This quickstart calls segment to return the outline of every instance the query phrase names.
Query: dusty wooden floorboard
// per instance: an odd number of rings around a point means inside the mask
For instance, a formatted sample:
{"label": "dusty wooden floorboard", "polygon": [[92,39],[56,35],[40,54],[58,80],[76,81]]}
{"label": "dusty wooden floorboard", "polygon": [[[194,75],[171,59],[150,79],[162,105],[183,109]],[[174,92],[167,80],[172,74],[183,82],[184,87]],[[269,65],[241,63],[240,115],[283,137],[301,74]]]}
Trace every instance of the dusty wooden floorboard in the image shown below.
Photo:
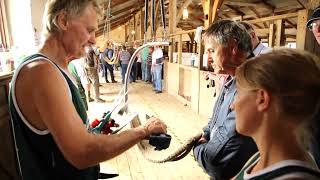
{"label": "dusty wooden floorboard", "polygon": [[[117,180],[161,180],[165,179],[172,180],[195,180],[210,179],[197,164],[193,157],[192,152],[187,155],[184,159],[174,162],[159,164],[152,163],[146,160],[144,156],[154,159],[161,159],[176,150],[181,144],[201,130],[203,126],[207,123],[207,117],[200,116],[193,112],[190,107],[184,105],[174,97],[166,93],[157,94],[152,90],[152,86],[141,81],[129,84],[129,108],[130,112],[137,112],[143,121],[145,114],[157,116],[166,123],[168,127],[168,132],[172,137],[172,141],[168,149],[160,152],[151,150],[143,155],[137,146],[134,147],[117,157],[102,163],[101,164],[101,171],[108,173],[119,173],[119,176],[112,179]],[[107,109],[113,101],[122,87],[121,83],[112,84],[100,83],[103,85],[100,87],[101,97],[107,101],[107,102],[103,104],[93,103],[95,102],[89,104],[89,117],[92,119],[101,116]],[[118,70],[116,72],[117,81],[120,82]],[[104,78],[100,80],[104,83]]]}

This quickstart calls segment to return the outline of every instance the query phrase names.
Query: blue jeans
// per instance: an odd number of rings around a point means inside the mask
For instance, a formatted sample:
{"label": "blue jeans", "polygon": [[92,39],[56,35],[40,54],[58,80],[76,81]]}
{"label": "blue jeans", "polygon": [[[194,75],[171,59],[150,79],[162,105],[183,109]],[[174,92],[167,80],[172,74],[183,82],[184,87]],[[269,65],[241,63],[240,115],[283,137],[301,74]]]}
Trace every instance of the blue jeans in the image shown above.
{"label": "blue jeans", "polygon": [[142,80],[145,81],[147,80],[147,63],[143,61],[142,62],[141,66],[142,76]]}
{"label": "blue jeans", "polygon": [[126,72],[128,67],[128,64],[121,64],[121,73],[122,79],[122,83],[124,83],[125,77]]}
{"label": "blue jeans", "polygon": [[137,62],[134,62],[132,66],[131,73],[130,74],[131,78],[133,81],[134,83],[136,81],[137,73]]}
{"label": "blue jeans", "polygon": [[162,91],[162,64],[158,64],[160,65],[155,65],[153,73],[153,81],[155,88],[156,91]]}
{"label": "blue jeans", "polygon": [[[125,76],[128,66],[128,64],[121,64],[121,70],[122,82],[123,84],[125,80]],[[131,75],[129,77],[129,82],[132,82],[133,81]]]}
{"label": "blue jeans", "polygon": [[113,66],[107,63],[102,64],[104,65],[104,73],[106,83],[108,80],[108,72],[107,71],[111,72],[110,73],[112,83],[113,82],[115,81],[114,77]]}
{"label": "blue jeans", "polygon": [[151,65],[148,65],[147,63],[147,70],[146,75],[147,79],[146,80],[150,82],[152,82],[151,69]]}

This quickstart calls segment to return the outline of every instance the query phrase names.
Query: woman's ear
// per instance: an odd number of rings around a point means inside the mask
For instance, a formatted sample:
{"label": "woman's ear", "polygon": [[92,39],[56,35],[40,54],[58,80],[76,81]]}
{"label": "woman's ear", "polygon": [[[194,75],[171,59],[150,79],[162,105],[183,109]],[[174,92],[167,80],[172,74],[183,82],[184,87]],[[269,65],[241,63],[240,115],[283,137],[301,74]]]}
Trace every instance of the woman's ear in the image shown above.
{"label": "woman's ear", "polygon": [[56,20],[57,24],[58,27],[62,30],[67,30],[67,26],[68,22],[67,19],[67,15],[66,11],[61,11],[58,15]]}
{"label": "woman's ear", "polygon": [[261,112],[265,111],[269,108],[270,104],[271,98],[270,94],[265,90],[263,89],[259,89],[257,92],[256,105],[257,103],[257,110]]}

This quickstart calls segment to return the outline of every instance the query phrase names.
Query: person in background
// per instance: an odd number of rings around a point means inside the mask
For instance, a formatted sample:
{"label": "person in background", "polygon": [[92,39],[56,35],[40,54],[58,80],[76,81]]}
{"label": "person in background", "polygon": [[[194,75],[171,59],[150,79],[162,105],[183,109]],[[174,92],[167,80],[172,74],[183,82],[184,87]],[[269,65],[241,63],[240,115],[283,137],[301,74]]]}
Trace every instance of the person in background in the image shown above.
{"label": "person in background", "polygon": [[142,78],[142,81],[148,81],[148,68],[147,61],[150,49],[149,51],[149,47],[146,47],[142,49],[140,53],[141,61]]}
{"label": "person in background", "polygon": [[320,6],[318,6],[313,12],[306,25],[309,30],[313,32],[314,36],[320,46]]}
{"label": "person in background", "polygon": [[[136,76],[137,80],[142,80],[142,67],[141,52],[137,54],[136,69]],[[139,42],[135,42],[134,45],[134,49],[138,49],[140,45]]]}
{"label": "person in background", "polygon": [[82,100],[83,100],[84,105],[86,110],[88,111],[88,106],[85,89],[84,86],[88,84],[88,77],[87,77],[84,69],[84,65],[83,58],[79,58],[81,59],[76,59],[70,62],[68,66],[69,71],[73,77],[76,81],[77,86]]}
{"label": "person in background", "polygon": [[154,49],[154,47],[149,47],[149,55],[148,53],[146,64],[147,62],[147,72],[146,76],[147,80],[146,82],[151,83],[153,83],[152,75],[151,71],[152,63],[152,56]]}
{"label": "person in background", "polygon": [[250,36],[243,26],[232,20],[219,20],[212,24],[205,32],[203,36],[206,50],[212,58],[214,62],[214,66],[216,74],[228,74],[227,82],[223,86],[215,104],[212,117],[209,121],[207,126],[203,130],[203,135],[193,149],[195,159],[196,159],[201,167],[210,175],[212,179],[218,179],[220,180],[229,179],[235,176],[241,169],[247,160],[257,151],[257,147],[252,139],[236,132],[235,111],[229,108],[237,92],[236,88],[235,69],[252,56],[252,48]]}
{"label": "person in background", "polygon": [[[127,46],[122,46],[122,50],[119,53],[119,58],[121,66],[121,72],[122,80],[122,84],[124,84],[126,71],[127,71],[129,60],[130,62],[131,55],[128,51],[126,47]],[[132,82],[132,78],[133,77],[129,76],[130,80],[130,82]]]}
{"label": "person in background", "polygon": [[254,155],[235,178],[236,180],[259,179],[302,179],[315,180],[320,179],[320,172],[313,158],[304,146],[307,142],[306,134],[310,132],[309,128],[313,117],[320,107],[320,58],[306,52],[292,49],[280,49],[259,56],[242,64],[236,71],[237,87],[237,95],[232,105],[236,115],[236,131],[244,135],[252,137],[257,145],[259,152]]}
{"label": "person in background", "polygon": [[99,65],[99,59],[96,51],[96,47],[95,47],[92,45],[91,45],[87,47],[87,52],[85,58],[85,70],[89,81],[87,90],[89,102],[93,101],[92,100],[91,93],[91,85],[93,85],[93,87],[95,94],[95,101],[98,103],[103,103],[106,101],[100,98],[100,93],[99,84],[100,86],[99,79],[98,71]]}
{"label": "person in background", "polygon": [[[314,157],[317,163],[318,167],[320,167],[320,111],[318,111],[317,115],[316,115],[312,124],[312,137],[310,145],[310,150]],[[318,43],[319,46],[320,44],[320,6],[315,9],[307,22],[306,26],[313,34],[315,38]]]}
{"label": "person in background", "polygon": [[76,85],[71,79],[68,70],[68,65],[71,60],[85,56],[85,47],[96,43],[95,34],[98,27],[98,18],[100,11],[96,0],[79,0],[75,1],[65,0],[47,0],[45,8],[45,12],[43,16],[43,27],[45,39],[38,53],[28,56],[16,70],[11,83],[9,99],[9,109],[11,117],[15,143],[17,159],[22,179],[43,180],[99,180],[99,163],[110,159],[124,152],[142,140],[147,139],[151,134],[166,133],[166,125],[156,118],[151,118],[143,125],[123,131],[117,134],[106,135],[102,134],[93,134],[88,131],[87,126],[88,118]]}
{"label": "person in background", "polygon": [[154,89],[157,94],[160,93],[162,93],[162,67],[164,59],[163,54],[163,52],[160,46],[155,46],[152,55],[152,65],[151,70],[153,79]]}
{"label": "person in background", "polygon": [[267,47],[264,45],[262,43],[256,33],[251,24],[250,24],[246,22],[241,21],[240,24],[243,25],[250,35],[251,39],[251,41],[253,49],[253,53],[256,57],[257,56],[264,53],[270,52],[273,49],[268,47]]}
{"label": "person in background", "polygon": [[[132,80],[132,82],[136,82],[137,74],[137,58],[138,60],[137,55],[134,59],[134,62],[133,62],[130,74],[130,76]],[[135,51],[137,47],[135,44],[137,43],[135,41],[134,45],[129,48],[128,51],[129,52],[131,57],[133,56]]]}
{"label": "person in background", "polygon": [[100,57],[101,57],[100,59],[103,65],[104,69],[104,75],[106,83],[109,83],[108,78],[108,71],[109,71],[111,78],[111,82],[113,83],[117,83],[117,81],[115,79],[113,66],[106,61],[111,61],[112,57],[113,59],[113,54],[114,52],[112,48],[112,43],[109,41],[108,40],[105,50],[103,52]]}

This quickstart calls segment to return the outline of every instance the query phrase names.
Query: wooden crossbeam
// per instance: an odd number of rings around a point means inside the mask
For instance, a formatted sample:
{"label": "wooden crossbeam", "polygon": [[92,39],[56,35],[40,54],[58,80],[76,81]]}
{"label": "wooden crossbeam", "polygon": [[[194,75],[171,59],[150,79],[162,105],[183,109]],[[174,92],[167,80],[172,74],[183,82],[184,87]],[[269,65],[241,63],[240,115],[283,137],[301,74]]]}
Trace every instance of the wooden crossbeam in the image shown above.
{"label": "wooden crossbeam", "polygon": [[111,7],[111,14],[114,13],[116,13],[121,10],[124,9],[134,6],[137,6],[135,5],[140,4],[140,1],[138,0],[129,0],[129,1],[122,3],[113,7]]}
{"label": "wooden crossbeam", "polygon": [[300,5],[301,7],[302,5],[302,8],[306,9],[306,7],[300,0],[296,0]]}
{"label": "wooden crossbeam", "polygon": [[262,0],[262,4],[264,4],[264,7],[268,9],[272,12],[274,12],[275,8],[276,10],[275,6],[272,5],[265,0]]}
{"label": "wooden crossbeam", "polygon": [[227,1],[223,3],[225,4],[224,5],[240,6],[241,7],[260,7],[268,9],[271,11],[275,10],[274,9],[274,7],[267,3],[263,1],[260,3],[251,3],[245,2],[231,1]]}
{"label": "wooden crossbeam", "polygon": [[[261,16],[259,12],[254,8],[252,7],[247,7],[259,18],[261,18]],[[269,27],[268,26],[266,22],[263,22],[265,28]]]}
{"label": "wooden crossbeam", "polygon": [[279,15],[267,17],[262,18],[258,19],[252,20],[247,21],[247,22],[252,24],[255,23],[259,23],[263,22],[272,21],[280,19],[294,18],[298,16],[298,13],[289,13],[287,14]]}
{"label": "wooden crossbeam", "polygon": [[240,10],[236,8],[231,5],[226,4],[225,6],[236,12],[237,15],[243,16],[246,14],[244,13]]}

